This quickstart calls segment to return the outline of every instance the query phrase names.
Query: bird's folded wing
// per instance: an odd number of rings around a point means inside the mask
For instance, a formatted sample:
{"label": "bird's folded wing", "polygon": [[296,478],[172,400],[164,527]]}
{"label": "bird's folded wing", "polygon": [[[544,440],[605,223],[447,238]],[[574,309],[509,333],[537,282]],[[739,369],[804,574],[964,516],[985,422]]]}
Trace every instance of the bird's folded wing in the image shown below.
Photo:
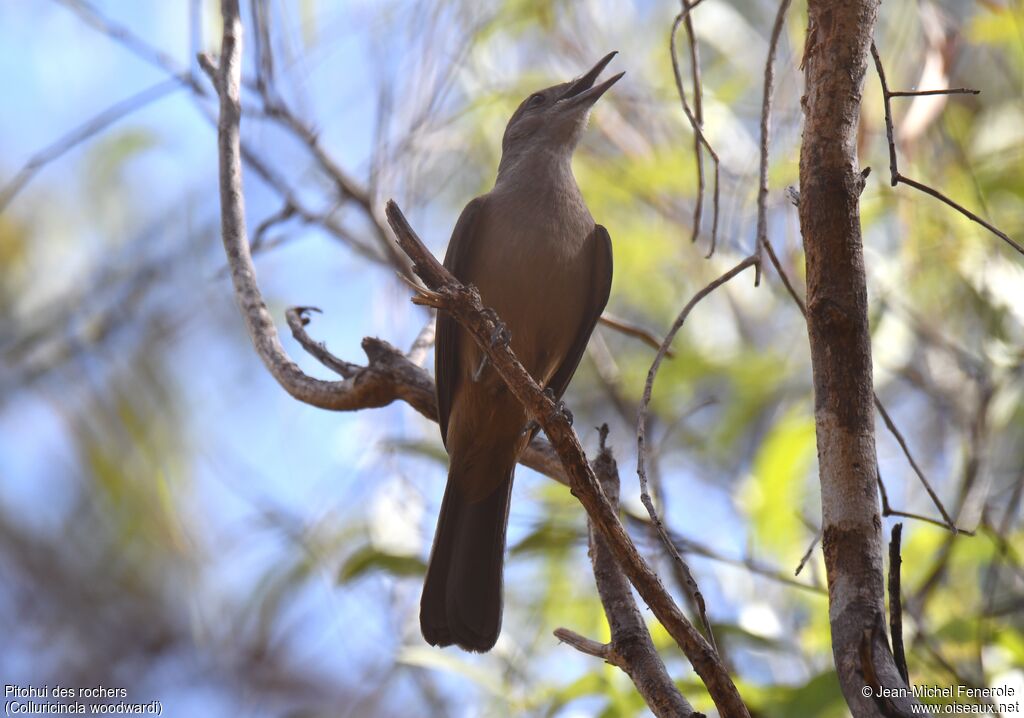
{"label": "bird's folded wing", "polygon": [[611,240],[607,231],[602,225],[596,225],[588,238],[587,243],[591,265],[590,295],[587,302],[585,312],[578,326],[576,336],[566,356],[547,386],[559,397],[564,393],[582,357],[594,328],[607,303],[611,288],[613,269]]}
{"label": "bird's folded wing", "polygon": [[[439,423],[443,442],[447,445],[447,430],[451,404],[459,374],[459,344],[461,334],[457,322],[446,312],[440,311],[437,318],[435,344],[435,376]],[[459,281],[465,281],[465,272],[476,243],[484,202],[483,198],[476,198],[467,204],[460,216],[453,231],[443,264]]]}

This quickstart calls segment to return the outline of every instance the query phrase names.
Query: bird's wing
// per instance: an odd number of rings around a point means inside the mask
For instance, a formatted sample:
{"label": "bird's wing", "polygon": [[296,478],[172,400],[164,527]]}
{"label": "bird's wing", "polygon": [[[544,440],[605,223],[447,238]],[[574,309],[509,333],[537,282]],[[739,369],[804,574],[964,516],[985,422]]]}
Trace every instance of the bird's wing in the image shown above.
{"label": "bird's wing", "polygon": [[595,326],[606,305],[609,296],[612,280],[612,250],[610,237],[606,229],[600,225],[596,225],[588,239],[591,267],[590,295],[574,341],[569,351],[548,385],[557,397],[561,397],[568,385],[580,361]]}
{"label": "bird's wing", "polygon": [[[446,444],[448,422],[452,400],[459,371],[458,365],[460,332],[457,322],[447,312],[439,311],[436,324],[435,353],[435,376],[439,423],[443,442]],[[482,214],[483,198],[476,198],[465,207],[454,228],[443,264],[459,281],[465,281],[465,273],[477,239],[479,221]]]}

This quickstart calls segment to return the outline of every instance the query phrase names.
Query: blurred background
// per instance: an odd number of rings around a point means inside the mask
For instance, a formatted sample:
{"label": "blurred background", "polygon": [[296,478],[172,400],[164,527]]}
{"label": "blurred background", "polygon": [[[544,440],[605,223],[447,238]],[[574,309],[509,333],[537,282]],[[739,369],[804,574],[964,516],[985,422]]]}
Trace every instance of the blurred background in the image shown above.
{"label": "blurred background", "polygon": [[[520,466],[511,510],[503,635],[494,651],[481,656],[428,648],[418,634],[418,595],[446,473],[437,427],[404,404],[349,414],[328,413],[293,401],[271,378],[252,349],[233,299],[219,236],[214,94],[194,55],[219,49],[219,2],[141,0],[0,2],[0,406],[0,683],[124,687],[132,701],[162,700],[169,716],[633,716],[645,710],[624,674],[553,639],[557,626],[608,640],[587,557],[585,515],[564,487]],[[384,201],[394,197],[438,256],[464,203],[492,186],[505,121],[527,93],[578,74],[612,48],[626,77],[598,104],[574,163],[592,212],[613,237],[616,273],[608,310],[661,336],[692,293],[747,255],[753,247],[763,69],[777,4],[760,0],[709,0],[691,14],[700,61],[704,131],[721,160],[719,222],[713,256],[710,156],[700,236],[692,242],[698,182],[692,136],[673,79],[668,37],[680,4],[671,0],[489,1],[243,0],[246,46],[243,135],[247,218],[262,289],[281,329],[289,305],[318,305],[309,332],[344,360],[362,362],[361,337],[374,335],[406,350],[430,319],[397,278],[380,218]],[[862,198],[877,391],[951,518],[976,535],[952,535],[891,433],[878,421],[879,464],[890,507],[937,521],[904,520],[905,629],[913,684],[1024,687],[1024,528],[1020,520],[1024,466],[1024,258],[977,225],[909,187],[889,188],[881,91],[869,70],[861,128],[861,164],[873,169]],[[747,272],[698,306],[659,375],[651,419],[654,495],[704,591],[720,646],[758,716],[844,716],[846,712],[831,665],[824,572],[816,541],[820,515],[807,341],[800,314],[774,270],[757,287]],[[975,87],[981,95],[895,99],[901,171],[945,192],[1019,240],[1024,232],[1024,5],[1019,0],[885,4],[875,37],[893,89]],[[601,326],[567,396],[587,451],[597,448],[596,425],[609,423],[627,513],[641,515],[635,468],[635,411],[653,349]],[[797,292],[804,289],[797,213],[784,190],[797,183],[805,3],[789,11],[778,53],[769,201],[769,238]],[[652,627],[669,669],[698,708],[715,715],[706,694],[667,634]],[[633,519],[633,534],[677,596],[681,590],[659,544]],[[684,88],[695,105],[686,25],[677,39]],[[331,378],[286,335],[285,345],[307,373]]]}

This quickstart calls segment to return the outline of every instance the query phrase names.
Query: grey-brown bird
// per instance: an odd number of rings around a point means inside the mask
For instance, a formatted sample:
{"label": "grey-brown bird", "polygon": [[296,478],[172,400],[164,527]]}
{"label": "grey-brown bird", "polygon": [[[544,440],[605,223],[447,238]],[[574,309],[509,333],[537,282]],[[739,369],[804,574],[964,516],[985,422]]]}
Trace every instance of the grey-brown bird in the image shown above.
{"label": "grey-brown bird", "polygon": [[[467,204],[454,229],[444,263],[455,277],[478,288],[484,304],[497,312],[511,338],[511,348],[530,374],[558,398],[565,392],[608,297],[612,279],[611,239],[604,227],[595,224],[576,183],[571,166],[573,152],[583,132],[592,106],[624,73],[595,85],[598,76],[616,53],[611,52],[580,78],[530,94],[513,114],[504,133],[501,158],[493,190]],[[458,645],[467,651],[486,652],[497,642],[502,616],[502,580],[506,530],[515,463],[536,430],[522,407],[487,363],[481,350],[450,316],[438,316],[435,354],[437,395],[441,434],[450,458],[450,468],[421,601],[421,630],[428,643],[438,646]]]}

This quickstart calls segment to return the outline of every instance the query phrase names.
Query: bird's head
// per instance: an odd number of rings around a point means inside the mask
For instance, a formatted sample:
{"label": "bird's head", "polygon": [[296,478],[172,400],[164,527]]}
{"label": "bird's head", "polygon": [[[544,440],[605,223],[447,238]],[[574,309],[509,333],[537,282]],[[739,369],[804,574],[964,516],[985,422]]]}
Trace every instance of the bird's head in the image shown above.
{"label": "bird's head", "polygon": [[512,116],[506,128],[502,143],[503,163],[509,158],[537,151],[559,151],[571,155],[583,131],[592,106],[609,88],[626,73],[620,73],[599,84],[594,84],[597,78],[605,67],[617,53],[613,51],[604,57],[590,70],[575,80],[555,85],[533,93],[522,102]]}

